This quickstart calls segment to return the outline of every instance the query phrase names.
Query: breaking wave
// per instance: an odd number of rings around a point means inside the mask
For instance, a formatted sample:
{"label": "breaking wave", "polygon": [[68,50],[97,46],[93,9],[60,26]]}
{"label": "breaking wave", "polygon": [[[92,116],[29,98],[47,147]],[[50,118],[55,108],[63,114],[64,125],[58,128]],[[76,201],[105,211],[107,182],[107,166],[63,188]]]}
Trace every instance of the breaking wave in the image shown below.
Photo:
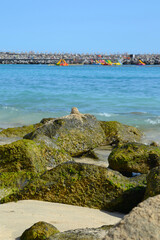
{"label": "breaking wave", "polygon": [[154,120],[152,119],[148,119],[144,121],[150,124],[155,125],[156,125],[160,124],[160,118],[158,118]]}
{"label": "breaking wave", "polygon": [[119,114],[115,114],[105,113],[97,113],[99,114],[95,114],[99,116],[110,117],[117,115]]}
{"label": "breaking wave", "polygon": [[6,110],[17,111],[15,112],[19,111],[17,108],[10,106],[0,105],[0,109],[2,110]]}

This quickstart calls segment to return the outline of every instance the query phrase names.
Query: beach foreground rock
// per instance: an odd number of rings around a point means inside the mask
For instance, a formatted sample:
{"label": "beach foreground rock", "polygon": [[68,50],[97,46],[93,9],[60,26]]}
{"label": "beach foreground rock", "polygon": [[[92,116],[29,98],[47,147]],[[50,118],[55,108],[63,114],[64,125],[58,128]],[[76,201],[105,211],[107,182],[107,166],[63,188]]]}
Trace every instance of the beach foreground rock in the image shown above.
{"label": "beach foreground rock", "polygon": [[141,203],[136,207],[117,224],[116,226],[109,230],[109,231],[104,239],[107,240],[115,240],[119,239],[128,240],[151,240],[151,239],[155,240],[159,240],[160,238],[160,195],[151,198],[149,198]]}
{"label": "beach foreground rock", "polygon": [[137,205],[143,199],[146,185],[146,176],[139,176],[132,179],[127,178],[117,172],[103,167],[86,164],[71,162],[67,162],[56,167],[48,171],[38,178],[39,177],[35,178],[19,192],[11,195],[1,200],[2,203],[5,202],[18,200],[31,199],[41,200],[75,205],[80,206],[84,206],[106,210],[114,211],[127,212]]}
{"label": "beach foreground rock", "polygon": [[108,160],[109,162],[109,167],[122,173],[130,173],[134,172],[139,173],[147,173],[153,168],[160,165],[160,149],[159,147],[149,146],[139,143],[135,143],[131,142],[133,143],[127,143],[117,147],[113,150],[109,156]]}
{"label": "beach foreground rock", "polygon": [[20,240],[39,240],[48,239],[52,234],[52,236],[60,231],[57,228],[50,224],[45,222],[38,222],[36,223],[31,227],[24,232],[20,238]]}
{"label": "beach foreground rock", "polygon": [[93,228],[79,229],[71,230],[63,232],[57,233],[59,234],[51,235],[48,240],[103,240],[107,232],[112,226],[110,225],[106,226],[108,225],[97,228]]}

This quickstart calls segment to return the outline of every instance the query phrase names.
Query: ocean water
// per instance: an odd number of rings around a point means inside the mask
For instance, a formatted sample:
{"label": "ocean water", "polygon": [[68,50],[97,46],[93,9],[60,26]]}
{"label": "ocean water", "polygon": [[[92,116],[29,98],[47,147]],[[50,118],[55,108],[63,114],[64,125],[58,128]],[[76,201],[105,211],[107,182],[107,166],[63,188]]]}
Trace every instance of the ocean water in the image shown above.
{"label": "ocean water", "polygon": [[154,140],[160,142],[160,66],[72,66],[64,67],[41,65],[0,65],[0,128],[4,128],[25,125],[38,122],[43,118],[48,117],[57,117],[69,114],[72,107],[77,107],[81,113],[89,113],[95,115],[97,119],[109,121],[116,120],[122,123],[138,127],[144,131],[146,135],[146,139]]}

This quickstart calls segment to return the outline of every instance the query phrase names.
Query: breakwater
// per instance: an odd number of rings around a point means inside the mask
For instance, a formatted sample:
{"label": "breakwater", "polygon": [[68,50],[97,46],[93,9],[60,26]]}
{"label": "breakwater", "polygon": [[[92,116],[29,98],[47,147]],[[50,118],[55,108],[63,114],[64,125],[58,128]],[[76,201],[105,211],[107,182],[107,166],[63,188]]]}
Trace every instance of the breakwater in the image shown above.
{"label": "breakwater", "polygon": [[95,61],[104,60],[109,60],[114,63],[119,62],[120,62],[125,65],[138,65],[140,60],[146,64],[147,65],[160,65],[160,54],[136,54],[138,55],[130,54],[109,54],[111,55],[103,54],[73,54],[65,53],[67,54],[53,53],[35,53],[33,52],[25,53],[3,52],[0,52],[0,64],[55,64],[61,59],[65,59],[68,64],[94,64],[97,62]]}

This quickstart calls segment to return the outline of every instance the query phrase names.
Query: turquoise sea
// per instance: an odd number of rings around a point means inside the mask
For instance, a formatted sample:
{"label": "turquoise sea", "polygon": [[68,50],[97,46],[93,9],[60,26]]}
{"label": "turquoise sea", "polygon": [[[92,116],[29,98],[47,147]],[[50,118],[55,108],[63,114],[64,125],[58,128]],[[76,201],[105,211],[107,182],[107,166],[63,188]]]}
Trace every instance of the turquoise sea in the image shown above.
{"label": "turquoise sea", "polygon": [[95,115],[97,119],[110,121],[111,120],[116,120],[125,124],[136,126],[144,131],[147,139],[155,140],[160,143],[160,66],[74,66],[62,67],[42,65],[0,65],[0,128],[4,128],[24,125],[39,122],[42,118],[49,117],[57,117],[69,114],[72,107],[77,107],[81,113],[89,113]]}

